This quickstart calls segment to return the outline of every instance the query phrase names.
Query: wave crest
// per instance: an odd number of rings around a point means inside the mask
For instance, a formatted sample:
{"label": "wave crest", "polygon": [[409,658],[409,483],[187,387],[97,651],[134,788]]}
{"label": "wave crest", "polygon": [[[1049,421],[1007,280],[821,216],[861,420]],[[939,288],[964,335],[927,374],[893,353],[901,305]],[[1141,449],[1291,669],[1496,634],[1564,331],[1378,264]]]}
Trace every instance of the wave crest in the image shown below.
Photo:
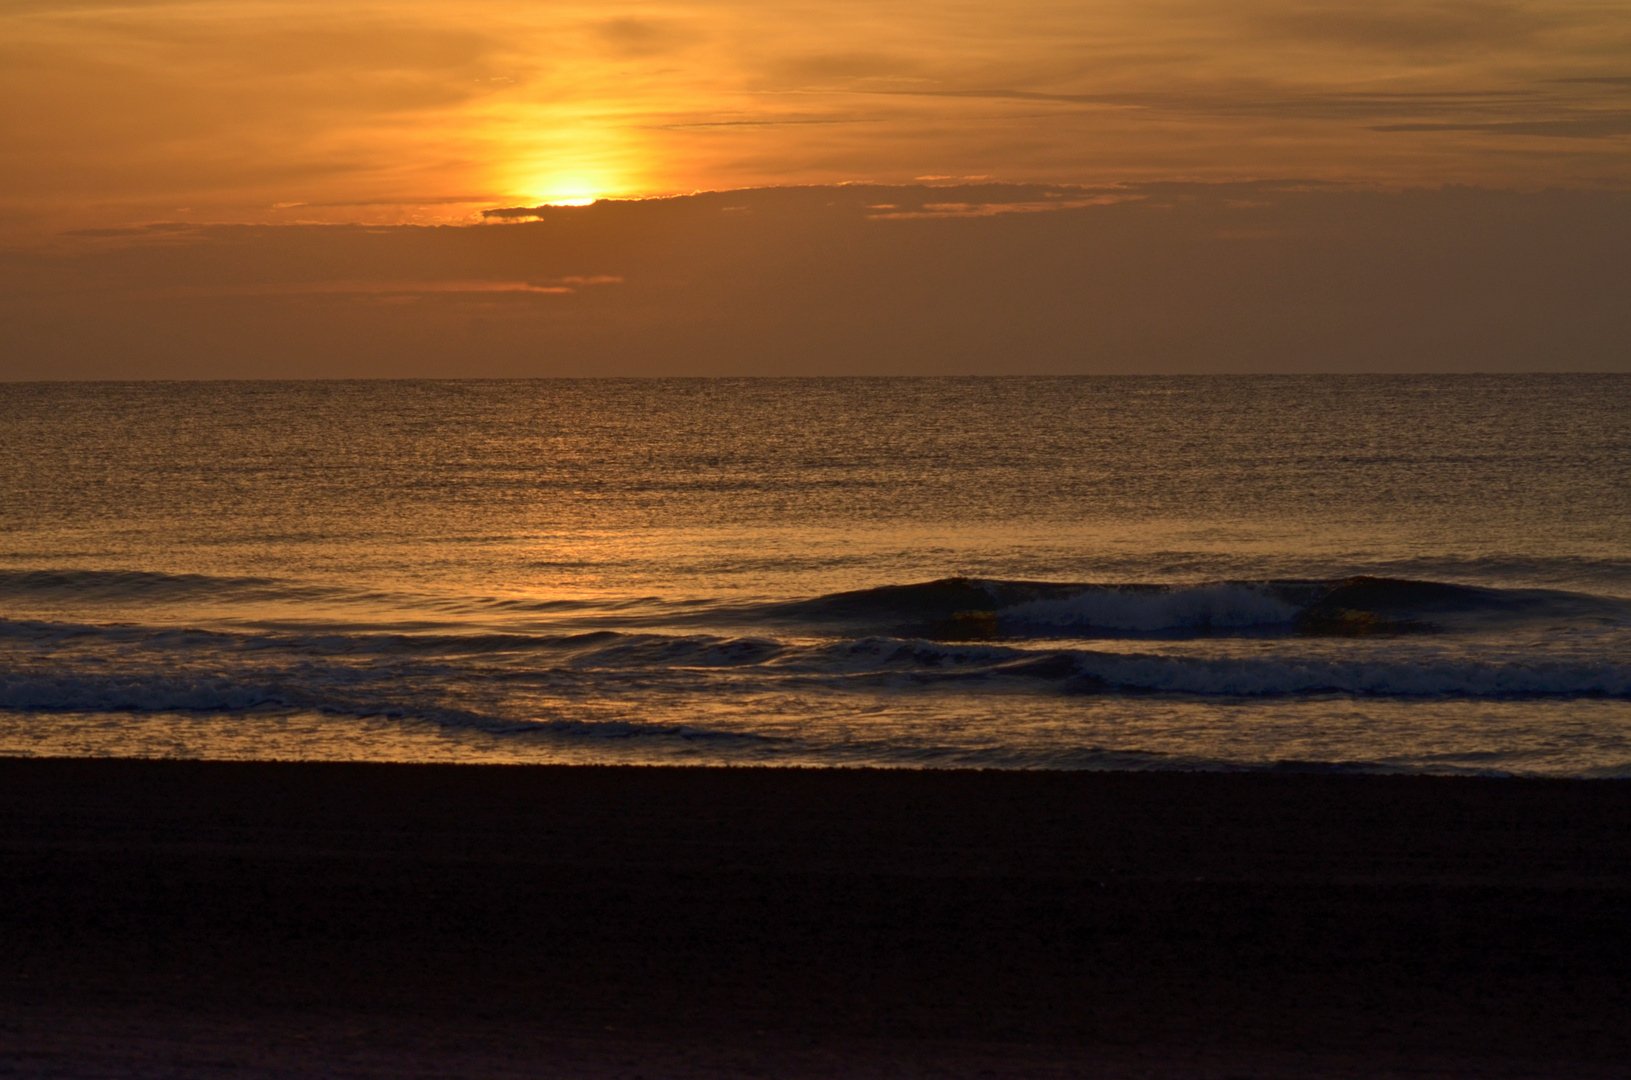
{"label": "wave crest", "polygon": [[1625,604],[1604,598],[1546,590],[1499,589],[1392,578],[1357,576],[1322,580],[1226,581],[1187,585],[1068,583],[955,578],[845,592],[771,607],[759,614],[777,621],[803,622],[857,634],[880,633],[944,640],[988,640],[1052,636],[1356,636],[1439,632],[1478,622],[1587,617],[1624,619],[1631,616]]}

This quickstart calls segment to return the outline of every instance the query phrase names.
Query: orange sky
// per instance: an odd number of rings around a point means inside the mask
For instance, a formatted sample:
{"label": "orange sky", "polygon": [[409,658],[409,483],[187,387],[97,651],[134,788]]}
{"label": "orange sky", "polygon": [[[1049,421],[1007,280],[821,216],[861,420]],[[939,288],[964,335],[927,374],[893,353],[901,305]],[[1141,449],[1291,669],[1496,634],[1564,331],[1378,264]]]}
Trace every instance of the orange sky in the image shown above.
{"label": "orange sky", "polygon": [[[802,0],[546,3],[535,0],[232,0],[0,0],[0,379],[58,378],[1271,371],[1627,370],[1631,353],[1631,3],[1626,0],[1142,0],[1138,2]],[[513,211],[603,197],[596,205]]]}
{"label": "orange sky", "polygon": [[577,198],[796,184],[978,177],[1063,184],[1293,178],[1404,186],[1469,183],[1492,187],[1621,185],[1631,180],[1631,4],[1574,0],[1430,3],[1324,2],[943,2],[546,3],[499,0],[351,3],[260,0],[107,3],[12,0],[0,9],[0,237],[150,221],[472,221],[483,208]]}

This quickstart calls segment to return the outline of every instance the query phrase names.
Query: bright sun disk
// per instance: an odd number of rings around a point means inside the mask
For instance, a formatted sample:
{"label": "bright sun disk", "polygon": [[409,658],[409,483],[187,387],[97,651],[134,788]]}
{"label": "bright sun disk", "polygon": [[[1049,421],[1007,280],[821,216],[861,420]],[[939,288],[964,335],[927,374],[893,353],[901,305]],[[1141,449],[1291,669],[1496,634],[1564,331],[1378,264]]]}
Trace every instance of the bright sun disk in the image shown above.
{"label": "bright sun disk", "polygon": [[566,206],[583,206],[591,204],[606,195],[609,185],[592,178],[582,176],[550,177],[528,185],[529,195],[541,205]]}

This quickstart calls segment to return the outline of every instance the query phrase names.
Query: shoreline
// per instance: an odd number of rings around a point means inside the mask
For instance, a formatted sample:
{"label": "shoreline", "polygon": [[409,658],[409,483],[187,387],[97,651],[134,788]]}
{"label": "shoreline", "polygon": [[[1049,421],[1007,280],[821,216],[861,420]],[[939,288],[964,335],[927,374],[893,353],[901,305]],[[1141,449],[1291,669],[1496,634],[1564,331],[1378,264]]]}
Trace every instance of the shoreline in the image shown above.
{"label": "shoreline", "polygon": [[[1631,786],[1587,780],[1277,772],[1078,772],[670,766],[437,765],[0,758],[0,938],[17,944],[0,973],[0,1075],[131,1074],[254,1076],[316,1071],[339,1075],[639,1075],[919,1075],[1013,1074],[1359,1076],[1393,1068],[1424,1076],[1612,1075],[1631,1053]],[[249,1031],[261,1050],[228,1054]]]}
{"label": "shoreline", "polygon": [[1047,764],[952,764],[912,761],[890,762],[813,761],[806,759],[688,759],[675,757],[634,760],[540,760],[493,756],[400,758],[280,757],[153,755],[127,755],[109,752],[70,754],[24,752],[15,747],[0,747],[0,762],[67,762],[88,761],[209,764],[258,767],[368,767],[418,769],[593,769],[821,773],[920,773],[929,774],[1275,776],[1450,780],[1531,783],[1631,783],[1631,764],[1582,773],[1571,773],[1452,767],[1441,771],[1368,761],[1332,761],[1292,758],[1259,762],[1186,758],[1184,764]]}

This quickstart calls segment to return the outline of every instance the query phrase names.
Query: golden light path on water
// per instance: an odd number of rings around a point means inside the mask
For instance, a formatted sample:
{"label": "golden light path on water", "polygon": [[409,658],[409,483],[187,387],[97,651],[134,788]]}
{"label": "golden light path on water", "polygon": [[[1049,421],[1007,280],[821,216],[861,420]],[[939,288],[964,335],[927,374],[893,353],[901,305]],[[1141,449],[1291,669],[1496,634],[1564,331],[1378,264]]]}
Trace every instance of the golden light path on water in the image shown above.
{"label": "golden light path on water", "polygon": [[0,6],[0,146],[5,147],[0,224],[12,235],[51,228],[161,220],[438,222],[472,220],[485,207],[768,185],[968,179],[1070,183],[1275,177],[1395,185],[1535,186],[1626,181],[1631,169],[1631,7],[1588,0],[1455,0],[1439,3],[1304,2],[1010,3],[713,2],[546,4],[499,0],[326,4],[295,0],[48,4],[18,0]]}

